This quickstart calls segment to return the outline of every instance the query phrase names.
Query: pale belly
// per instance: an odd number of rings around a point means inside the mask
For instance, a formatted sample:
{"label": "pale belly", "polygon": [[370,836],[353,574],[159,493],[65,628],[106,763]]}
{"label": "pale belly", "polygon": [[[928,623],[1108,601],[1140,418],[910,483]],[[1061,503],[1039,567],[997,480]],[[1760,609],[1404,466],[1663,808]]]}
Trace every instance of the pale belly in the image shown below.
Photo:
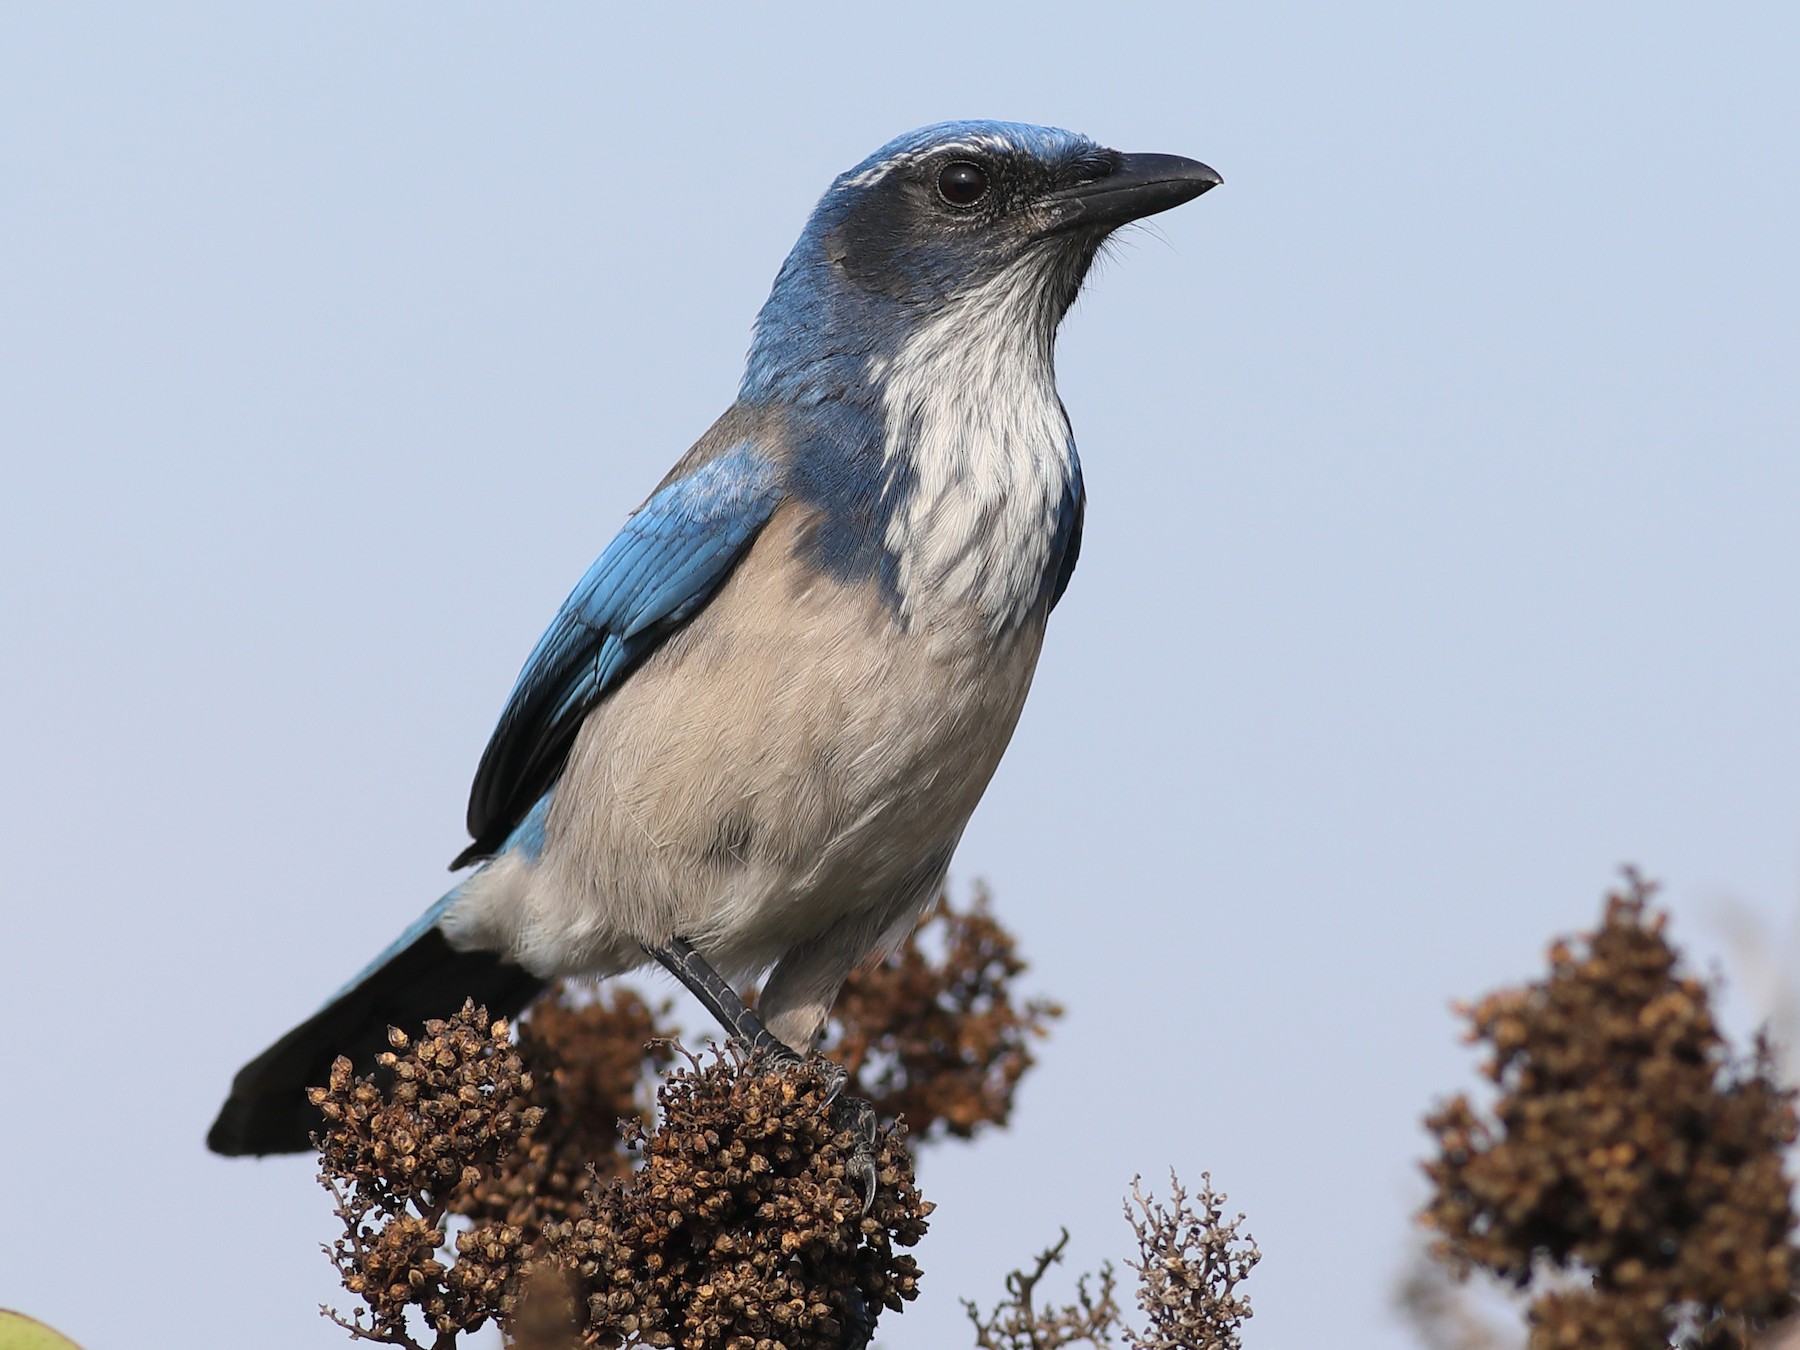
{"label": "pale belly", "polygon": [[641,943],[688,937],[734,978],[753,974],[851,914],[878,911],[902,921],[927,900],[1016,727],[1041,646],[1042,616],[996,639],[971,614],[916,615],[906,628],[872,589],[758,563],[753,555],[696,620],[655,654],[588,718],[557,788],[541,855],[529,868],[501,858],[491,881],[456,918],[462,942],[502,949],[540,974],[610,973],[641,962]]}

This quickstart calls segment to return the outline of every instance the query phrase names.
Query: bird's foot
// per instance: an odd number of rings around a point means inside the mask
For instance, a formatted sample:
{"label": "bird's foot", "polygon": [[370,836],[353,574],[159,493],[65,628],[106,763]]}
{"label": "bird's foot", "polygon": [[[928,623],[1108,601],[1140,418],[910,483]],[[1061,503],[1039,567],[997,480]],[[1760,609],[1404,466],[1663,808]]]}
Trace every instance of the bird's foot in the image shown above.
{"label": "bird's foot", "polygon": [[740,1047],[748,1050],[748,1068],[757,1073],[773,1075],[790,1073],[806,1063],[805,1057],[772,1036],[765,1033],[766,1038],[756,1042],[738,1041]]}
{"label": "bird's foot", "polygon": [[[676,936],[659,945],[646,943],[643,950],[666,968],[700,1000],[739,1048],[748,1052],[748,1068],[766,1074],[789,1073],[809,1061],[772,1033],[759,1017],[686,939]],[[872,1104],[859,1098],[842,1095],[850,1077],[843,1067],[822,1058],[814,1061],[827,1086],[825,1102],[835,1130],[852,1134],[852,1150],[845,1163],[846,1173],[862,1183],[865,1216],[871,1208],[879,1179],[873,1156],[878,1121]]]}
{"label": "bird's foot", "polygon": [[766,1043],[752,1051],[750,1066],[761,1073],[788,1073],[804,1065],[811,1065],[824,1080],[826,1087],[825,1101],[835,1132],[851,1134],[852,1148],[844,1163],[846,1176],[860,1185],[863,1197],[863,1214],[868,1214],[879,1186],[874,1149],[877,1136],[878,1118],[873,1105],[863,1098],[844,1094],[851,1077],[841,1065],[822,1057],[806,1059],[786,1045],[770,1038],[773,1043]]}
{"label": "bird's foot", "polygon": [[878,1119],[873,1105],[865,1099],[851,1095],[841,1095],[841,1089],[834,1092],[830,1108],[834,1125],[840,1133],[848,1132],[852,1138],[852,1149],[844,1164],[846,1177],[860,1183],[863,1195],[863,1215],[869,1214],[878,1188],[878,1175],[875,1159]]}

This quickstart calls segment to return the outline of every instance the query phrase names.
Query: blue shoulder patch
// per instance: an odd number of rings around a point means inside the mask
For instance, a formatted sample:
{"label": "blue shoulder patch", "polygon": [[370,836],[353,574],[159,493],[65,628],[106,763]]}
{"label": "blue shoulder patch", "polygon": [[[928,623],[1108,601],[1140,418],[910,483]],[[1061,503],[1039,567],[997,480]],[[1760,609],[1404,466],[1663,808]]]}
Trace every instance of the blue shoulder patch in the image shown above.
{"label": "blue shoulder patch", "polygon": [[782,497],[781,472],[754,445],[745,441],[662,488],[628,522],[576,586],[527,661],[485,751],[471,791],[467,822],[474,841],[453,866],[494,854],[556,782],[587,712],[643,658],[708,601],[770,516]]}
{"label": "blue shoulder patch", "polygon": [[886,599],[894,600],[895,561],[885,539],[896,495],[888,488],[895,471],[884,461],[881,417],[860,405],[841,401],[810,408],[790,420],[793,456],[789,471],[789,492],[796,501],[818,509],[796,550],[802,561],[824,573],[848,582],[875,577]]}

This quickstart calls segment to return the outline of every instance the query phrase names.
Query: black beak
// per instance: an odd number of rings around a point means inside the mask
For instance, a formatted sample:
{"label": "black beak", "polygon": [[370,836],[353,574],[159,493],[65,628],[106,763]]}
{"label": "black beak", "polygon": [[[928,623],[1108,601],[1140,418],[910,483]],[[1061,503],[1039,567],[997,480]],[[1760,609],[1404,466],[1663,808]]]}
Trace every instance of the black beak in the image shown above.
{"label": "black beak", "polygon": [[1157,154],[1119,155],[1110,174],[1046,195],[1041,201],[1049,216],[1049,232],[1090,228],[1109,229],[1178,206],[1223,183],[1219,174],[1207,165],[1185,157]]}

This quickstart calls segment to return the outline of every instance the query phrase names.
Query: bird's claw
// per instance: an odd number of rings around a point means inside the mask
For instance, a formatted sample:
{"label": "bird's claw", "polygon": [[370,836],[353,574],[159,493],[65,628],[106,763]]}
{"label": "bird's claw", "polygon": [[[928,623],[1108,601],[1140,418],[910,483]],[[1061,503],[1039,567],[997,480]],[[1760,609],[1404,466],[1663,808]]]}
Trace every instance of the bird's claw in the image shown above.
{"label": "bird's claw", "polygon": [[826,1085],[826,1093],[824,1104],[828,1107],[835,1107],[850,1079],[848,1072],[844,1067],[829,1059],[821,1058],[815,1061],[818,1070]]}
{"label": "bird's claw", "polygon": [[863,1215],[869,1214],[878,1188],[879,1180],[875,1159],[878,1119],[873,1106],[867,1100],[853,1096],[836,1096],[831,1107],[833,1122],[839,1131],[851,1133],[853,1141],[852,1151],[844,1164],[846,1176],[860,1183],[863,1196]]}
{"label": "bird's claw", "polygon": [[[846,1176],[861,1184],[864,1216],[870,1211],[879,1183],[874,1147],[877,1137],[878,1117],[871,1103],[859,1097],[844,1094],[851,1077],[841,1065],[821,1057],[811,1061],[826,1084],[825,1103],[836,1131],[850,1133],[853,1139],[852,1149],[844,1164]],[[788,1073],[809,1062],[783,1043],[761,1046],[752,1052],[751,1066],[761,1073]]]}

